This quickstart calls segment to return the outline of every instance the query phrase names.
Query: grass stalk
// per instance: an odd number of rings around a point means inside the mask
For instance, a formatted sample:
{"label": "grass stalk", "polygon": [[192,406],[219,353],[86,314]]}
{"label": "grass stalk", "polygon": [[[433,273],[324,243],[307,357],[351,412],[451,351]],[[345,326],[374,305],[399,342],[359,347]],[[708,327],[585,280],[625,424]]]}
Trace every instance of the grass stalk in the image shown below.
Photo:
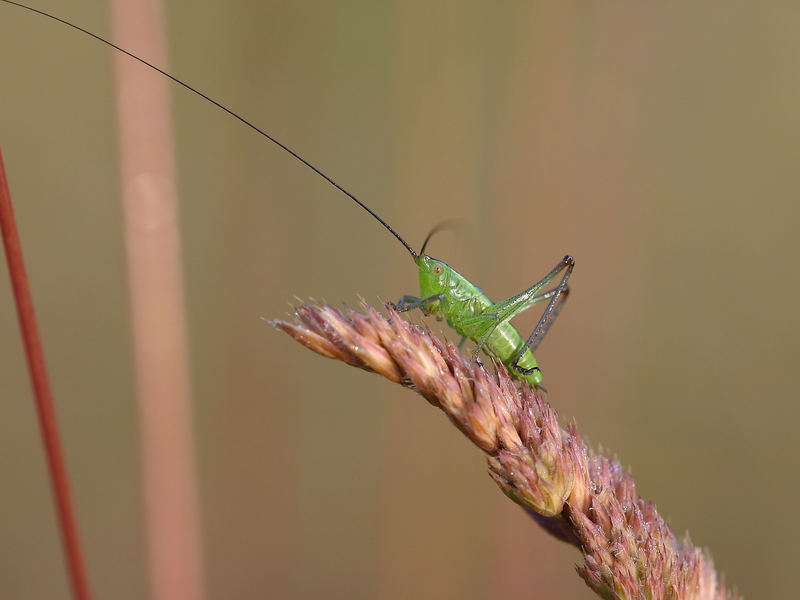
{"label": "grass stalk", "polygon": [[0,154],[0,227],[28,366],[32,384],[38,419],[43,441],[63,546],[67,563],[68,574],[73,597],[77,600],[91,600],[91,591],[72,500],[64,452],[61,443],[56,414],[27,274],[24,263],[22,247],[14,214],[10,191],[1,151]]}
{"label": "grass stalk", "polygon": [[[127,255],[131,317],[137,385],[140,447],[150,591],[152,600],[180,598],[201,599],[205,596],[197,486],[182,266],[180,227],[168,81],[123,54],[114,53],[125,239]],[[163,9],[160,0],[112,0],[111,15],[114,41],[160,65],[167,65],[164,36]]]}

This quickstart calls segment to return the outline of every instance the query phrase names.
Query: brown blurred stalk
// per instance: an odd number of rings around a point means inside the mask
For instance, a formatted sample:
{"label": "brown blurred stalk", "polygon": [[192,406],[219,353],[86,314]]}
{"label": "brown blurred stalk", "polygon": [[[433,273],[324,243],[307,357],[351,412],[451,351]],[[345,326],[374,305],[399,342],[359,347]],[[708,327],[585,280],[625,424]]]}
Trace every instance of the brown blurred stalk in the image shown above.
{"label": "brown blurred stalk", "polygon": [[[178,209],[173,160],[173,144],[167,81],[125,56],[115,55],[116,82],[126,243],[139,404],[141,453],[151,593],[154,600],[171,600],[175,598],[203,599],[201,540],[198,515],[186,339]],[[115,0],[112,4],[113,40],[157,65],[166,66],[161,5],[155,0]]]}
{"label": "brown blurred stalk", "polygon": [[556,537],[580,548],[585,562],[576,569],[589,587],[603,599],[625,599],[724,600],[733,598],[718,577],[708,553],[694,546],[687,536],[680,541],[652,504],[638,496],[632,476],[614,459],[589,449],[574,424],[561,428],[555,411],[540,391],[512,380],[501,364],[493,375],[478,363],[465,359],[451,343],[443,342],[430,333],[401,319],[389,306],[389,320],[367,305],[363,314],[348,308],[344,314],[330,306],[304,304],[295,309],[301,325],[278,321],[273,324],[315,352],[379,374],[392,381],[411,388],[445,412],[452,422],[474,443],[486,453],[490,475],[507,496],[525,509],[541,526]]}

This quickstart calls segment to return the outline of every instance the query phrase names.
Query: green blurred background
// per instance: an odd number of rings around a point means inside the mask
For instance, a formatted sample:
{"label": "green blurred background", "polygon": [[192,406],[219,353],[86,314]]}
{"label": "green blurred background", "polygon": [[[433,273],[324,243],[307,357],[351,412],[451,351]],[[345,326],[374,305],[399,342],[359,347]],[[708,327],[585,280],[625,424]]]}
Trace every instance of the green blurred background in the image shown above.
{"label": "green blurred background", "polygon": [[[500,300],[530,285],[569,251],[576,259],[570,302],[538,353],[552,401],[566,422],[574,418],[590,442],[616,454],[677,530],[710,549],[720,570],[749,598],[785,597],[796,556],[798,477],[796,377],[800,318],[796,309],[800,173],[800,5],[787,2],[529,2],[175,2],[167,7],[171,70],[266,128],[370,204],[415,246],[442,219],[464,218],[462,229],[437,237],[429,249]],[[259,320],[285,316],[294,296],[340,301],[394,299],[417,288],[415,268],[399,244],[351,202],[283,153],[200,99],[175,88],[174,94],[206,577],[210,598],[592,598],[573,571],[579,552],[548,537],[493,486],[480,453],[420,397],[368,375],[312,355]],[[99,598],[135,599],[146,595],[141,493],[118,173],[110,51],[60,26],[0,5],[0,136],[27,256],[94,585]],[[5,268],[0,283],[0,472],[4,489],[0,522],[0,597],[57,598],[68,596],[58,537]],[[108,33],[107,6],[42,0],[36,3],[100,33]],[[519,327],[529,332],[537,316],[520,317]]]}

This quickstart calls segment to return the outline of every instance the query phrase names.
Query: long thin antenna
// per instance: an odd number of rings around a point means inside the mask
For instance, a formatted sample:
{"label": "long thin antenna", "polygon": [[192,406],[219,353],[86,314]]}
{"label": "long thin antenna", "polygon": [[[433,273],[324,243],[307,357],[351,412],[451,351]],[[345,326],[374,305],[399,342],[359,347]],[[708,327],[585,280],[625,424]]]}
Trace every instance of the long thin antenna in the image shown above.
{"label": "long thin antenna", "polygon": [[245,125],[258,133],[282,149],[323,178],[338,190],[347,196],[372,216],[403,244],[413,257],[417,258],[417,253],[393,228],[376,213],[354,195],[336,182],[329,176],[301,156],[296,152],[263,130],[224,105],[192,86],[155,65],[141,58],[129,51],[98,35],[57,16],[42,10],[11,0],[0,0],[0,1],[38,14],[63,24],[80,32],[124,54],[166,77],[224,111]]}

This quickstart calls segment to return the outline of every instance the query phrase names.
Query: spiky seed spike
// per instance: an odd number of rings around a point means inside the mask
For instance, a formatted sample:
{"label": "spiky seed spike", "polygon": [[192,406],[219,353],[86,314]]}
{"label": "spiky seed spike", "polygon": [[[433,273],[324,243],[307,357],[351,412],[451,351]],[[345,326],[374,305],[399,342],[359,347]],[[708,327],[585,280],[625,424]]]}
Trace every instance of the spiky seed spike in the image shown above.
{"label": "spiky seed spike", "polygon": [[680,542],[652,504],[639,497],[632,476],[615,460],[588,448],[573,422],[562,429],[555,411],[540,391],[514,381],[501,364],[494,374],[458,353],[454,346],[403,320],[389,305],[388,319],[366,304],[362,314],[349,309],[346,316],[330,306],[302,305],[295,311],[302,324],[274,322],[275,326],[318,353],[382,375],[416,391],[447,414],[455,425],[487,454],[490,475],[505,494],[523,507],[547,532],[582,549],[584,562],[576,571],[597,595],[609,599],[666,598],[673,600],[733,600],[739,597],[728,592],[718,577],[708,554],[694,546],[687,537]]}

